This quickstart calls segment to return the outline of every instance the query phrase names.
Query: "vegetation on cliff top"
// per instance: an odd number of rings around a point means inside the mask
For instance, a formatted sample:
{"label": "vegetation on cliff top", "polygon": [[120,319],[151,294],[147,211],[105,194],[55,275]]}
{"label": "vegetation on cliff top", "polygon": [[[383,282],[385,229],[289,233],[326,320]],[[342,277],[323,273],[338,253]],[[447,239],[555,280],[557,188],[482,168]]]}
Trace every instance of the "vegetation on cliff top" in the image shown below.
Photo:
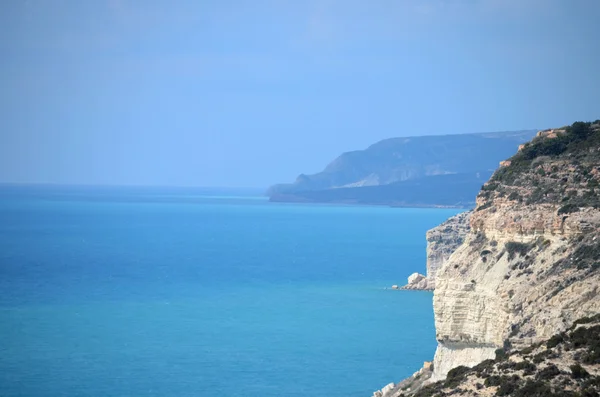
{"label": "vegetation on cliff top", "polygon": [[600,208],[600,119],[593,122],[577,122],[569,126],[555,130],[544,131],[528,143],[495,172],[489,182],[484,185],[478,197],[485,202],[477,209],[481,210],[492,207],[493,198],[503,198],[520,203],[531,204],[545,203],[560,204],[559,215],[578,211],[582,207]]}

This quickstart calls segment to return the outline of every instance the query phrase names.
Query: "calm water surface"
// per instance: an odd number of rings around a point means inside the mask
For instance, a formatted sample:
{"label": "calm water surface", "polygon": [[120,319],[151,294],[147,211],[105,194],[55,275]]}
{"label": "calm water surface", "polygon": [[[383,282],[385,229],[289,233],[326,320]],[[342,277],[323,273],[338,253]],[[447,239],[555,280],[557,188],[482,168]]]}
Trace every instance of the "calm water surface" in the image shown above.
{"label": "calm water surface", "polygon": [[425,270],[425,231],[459,211],[454,210],[274,204],[253,196],[239,196],[240,192],[184,189],[139,189],[16,187],[0,187],[0,396],[173,396],[318,397],[368,397],[376,389],[411,374],[434,355],[435,339],[430,293],[383,290],[385,286],[402,283],[411,272]]}

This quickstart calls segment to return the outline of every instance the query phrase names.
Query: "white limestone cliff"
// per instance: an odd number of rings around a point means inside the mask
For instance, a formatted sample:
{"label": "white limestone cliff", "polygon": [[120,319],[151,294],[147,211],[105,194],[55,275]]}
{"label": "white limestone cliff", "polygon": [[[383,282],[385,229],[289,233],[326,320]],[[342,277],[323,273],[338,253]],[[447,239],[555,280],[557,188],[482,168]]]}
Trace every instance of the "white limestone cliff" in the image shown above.
{"label": "white limestone cliff", "polygon": [[[470,228],[464,239],[446,259],[433,248],[429,238],[445,232],[441,226],[428,232],[428,279],[430,263],[440,263],[434,278],[435,286],[433,304],[438,345],[433,362],[433,373],[424,383],[420,372],[386,390],[381,397],[396,397],[410,394],[425,384],[445,379],[450,369],[460,366],[471,367],[487,359],[494,358],[498,350],[519,350],[543,341],[568,328],[575,320],[600,313],[600,146],[600,120],[583,127],[581,123],[573,128],[540,135],[533,142],[523,145],[517,154],[505,163],[483,187],[477,198],[477,204],[468,221]],[[432,239],[442,241],[443,236]],[[557,145],[549,140],[556,139]]]}
{"label": "white limestone cliff", "polygon": [[471,229],[464,242],[438,271],[434,296],[435,327],[438,344],[433,363],[433,373],[423,378],[424,368],[401,383],[388,385],[377,393],[376,397],[394,397],[409,394],[423,385],[444,379],[449,370],[458,366],[473,366],[487,359],[494,358],[497,349],[511,347],[517,349],[542,341],[567,328],[576,319],[600,313],[600,273],[592,262],[586,262],[586,249],[600,245],[600,210],[589,208],[558,218],[556,214],[558,206],[522,206],[500,201],[496,207],[476,211],[471,218]]}
{"label": "white limestone cliff", "polygon": [[435,280],[437,272],[449,258],[452,253],[461,245],[470,228],[469,221],[472,211],[468,211],[456,215],[448,219],[438,226],[429,230],[426,235],[427,245],[427,261],[426,263],[427,275],[423,276],[418,273],[413,273],[408,279],[407,285],[400,289],[413,290],[433,290],[435,287]]}
{"label": "white limestone cliff", "polygon": [[600,312],[599,286],[600,274],[593,269],[579,269],[573,262],[579,260],[577,253],[580,247],[592,247],[597,244],[600,225],[600,210],[589,209],[563,217],[559,220],[556,215],[559,206],[521,206],[499,202],[496,207],[477,211],[471,219],[472,232],[438,273],[436,290],[434,294],[434,310],[438,348],[435,355],[433,381],[443,379],[449,370],[459,365],[472,366],[486,359],[493,358],[497,348],[524,346],[541,341],[566,328],[575,319]]}

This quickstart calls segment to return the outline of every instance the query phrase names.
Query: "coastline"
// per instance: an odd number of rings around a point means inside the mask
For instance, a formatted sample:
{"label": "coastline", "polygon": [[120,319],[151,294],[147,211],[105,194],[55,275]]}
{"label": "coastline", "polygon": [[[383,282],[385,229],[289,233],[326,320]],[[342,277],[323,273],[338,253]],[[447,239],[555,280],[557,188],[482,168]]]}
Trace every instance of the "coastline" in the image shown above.
{"label": "coastline", "polygon": [[377,206],[393,208],[426,208],[449,209],[462,209],[469,210],[475,207],[475,201],[462,204],[451,205],[447,204],[408,203],[400,202],[377,202],[363,201],[343,200],[323,201],[311,200],[299,198],[295,199],[287,196],[285,200],[267,196],[269,202],[276,203],[316,204],[321,205],[342,205],[365,206]]}

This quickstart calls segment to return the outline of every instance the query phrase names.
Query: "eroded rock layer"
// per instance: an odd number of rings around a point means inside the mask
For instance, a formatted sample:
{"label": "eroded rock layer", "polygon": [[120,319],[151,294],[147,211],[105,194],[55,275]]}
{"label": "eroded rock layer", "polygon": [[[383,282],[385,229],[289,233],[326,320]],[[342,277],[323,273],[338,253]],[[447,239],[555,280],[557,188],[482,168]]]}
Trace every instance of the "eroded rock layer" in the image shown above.
{"label": "eroded rock layer", "polygon": [[[435,278],[434,309],[438,345],[433,364],[433,372],[425,384],[445,379],[451,369],[458,367],[472,367],[485,360],[494,358],[498,351],[509,353],[541,342],[571,326],[575,320],[600,313],[600,120],[593,123],[577,123],[565,128],[542,132],[531,142],[522,146],[517,154],[503,164],[483,187],[477,198],[477,206],[470,218],[470,229],[463,242],[442,265]],[[384,397],[395,397],[414,390],[401,390],[394,386]]]}

